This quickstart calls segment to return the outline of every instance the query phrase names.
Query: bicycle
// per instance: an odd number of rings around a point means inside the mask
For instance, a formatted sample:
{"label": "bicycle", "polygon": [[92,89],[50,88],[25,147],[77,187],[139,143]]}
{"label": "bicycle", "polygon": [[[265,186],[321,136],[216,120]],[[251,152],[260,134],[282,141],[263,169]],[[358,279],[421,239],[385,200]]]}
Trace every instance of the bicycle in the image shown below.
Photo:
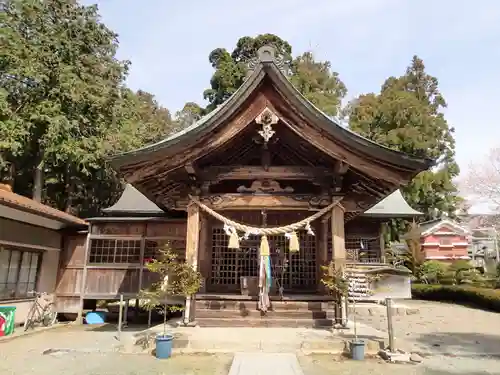
{"label": "bicycle", "polygon": [[[38,293],[34,291],[30,293],[35,295],[35,299],[29,311],[26,319],[24,325],[24,330],[27,331],[31,327],[33,329],[36,323],[42,323],[46,327],[53,325],[56,321],[57,317],[57,313],[55,310],[55,304],[52,302],[47,302],[46,295],[47,297],[47,293]],[[43,304],[39,302],[43,300]]]}

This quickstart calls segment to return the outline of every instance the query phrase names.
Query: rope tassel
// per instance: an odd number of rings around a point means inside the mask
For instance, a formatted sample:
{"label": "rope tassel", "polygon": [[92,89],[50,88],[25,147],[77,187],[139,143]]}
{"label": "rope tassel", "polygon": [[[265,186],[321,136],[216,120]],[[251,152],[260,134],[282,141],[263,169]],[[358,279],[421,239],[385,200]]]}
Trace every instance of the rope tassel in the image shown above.
{"label": "rope tassel", "polygon": [[240,249],[240,247],[239,238],[237,233],[234,229],[234,231],[232,231],[229,238],[228,247],[230,249]]}
{"label": "rope tassel", "polygon": [[269,256],[270,254],[270,249],[268,240],[266,235],[264,235],[261,237],[260,250],[260,255],[263,256]]}
{"label": "rope tassel", "polygon": [[294,230],[293,232],[285,234],[289,241],[289,251],[292,252],[298,252],[300,248],[299,243],[298,237],[296,232]]}

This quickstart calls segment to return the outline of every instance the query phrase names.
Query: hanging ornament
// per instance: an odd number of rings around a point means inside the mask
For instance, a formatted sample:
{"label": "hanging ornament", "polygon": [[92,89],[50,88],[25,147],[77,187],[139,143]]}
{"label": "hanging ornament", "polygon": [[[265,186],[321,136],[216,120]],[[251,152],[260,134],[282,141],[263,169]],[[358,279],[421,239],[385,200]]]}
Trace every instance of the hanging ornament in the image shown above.
{"label": "hanging ornament", "polygon": [[268,240],[266,235],[264,235],[261,237],[260,250],[260,256],[269,256],[270,254],[270,249]]}
{"label": "hanging ornament", "polygon": [[270,256],[266,256],[265,258],[264,256],[265,264],[266,281],[266,285],[268,290],[271,288],[272,284],[272,275],[271,260]]}
{"label": "hanging ornament", "polygon": [[228,247],[230,249],[238,249],[240,248],[239,239],[237,232],[235,228],[227,225],[225,223],[224,228],[225,234],[229,236]]}
{"label": "hanging ornament", "polygon": [[235,230],[230,236],[229,238],[228,247],[230,249],[240,249],[239,238],[237,234]]}
{"label": "hanging ornament", "polygon": [[240,237],[240,240],[248,240],[251,234],[249,231],[247,231],[242,235],[244,236]]}
{"label": "hanging ornament", "polygon": [[253,229],[249,229],[244,233],[242,237],[240,237],[240,241],[243,240],[247,240],[253,235],[259,235],[259,232]]}
{"label": "hanging ornament", "polygon": [[307,222],[305,226],[305,230],[306,230],[308,235],[310,235],[314,236],[315,234],[311,227],[309,222]]}
{"label": "hanging ornament", "polygon": [[298,252],[300,247],[299,246],[299,242],[297,234],[294,230],[293,232],[287,233],[285,233],[285,237],[289,240],[289,251],[292,252]]}

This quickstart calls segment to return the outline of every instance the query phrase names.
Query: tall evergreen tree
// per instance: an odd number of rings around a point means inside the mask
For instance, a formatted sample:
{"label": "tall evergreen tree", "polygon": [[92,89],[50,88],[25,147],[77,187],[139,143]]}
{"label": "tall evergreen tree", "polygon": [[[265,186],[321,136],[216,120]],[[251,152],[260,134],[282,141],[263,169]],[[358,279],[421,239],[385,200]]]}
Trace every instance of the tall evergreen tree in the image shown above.
{"label": "tall evergreen tree", "polygon": [[403,191],[405,197],[412,206],[425,214],[425,219],[436,217],[443,213],[453,216],[461,200],[453,180],[460,172],[455,159],[454,129],[446,122],[442,110],[446,107],[446,103],[438,87],[438,79],[426,73],[423,61],[415,55],[404,76],[388,78],[383,85],[379,94],[370,94],[362,95],[350,103],[344,113],[349,116],[349,128],[364,136],[388,147],[411,154],[436,160],[436,165],[433,170],[420,173]]}
{"label": "tall evergreen tree", "polygon": [[211,87],[204,92],[204,98],[208,100],[207,112],[211,111],[226,100],[242,85],[247,72],[247,65],[250,60],[255,57],[259,48],[266,45],[273,45],[286,64],[290,67],[290,80],[301,93],[320,109],[329,115],[334,116],[338,114],[342,98],[346,95],[347,89],[339,78],[338,73],[331,71],[331,65],[329,61],[322,62],[316,61],[312,52],[307,52],[293,59],[292,54],[292,48],[288,42],[273,34],[263,34],[254,38],[246,36],[239,39],[232,53],[223,48],[217,48],[210,53],[209,60],[215,70],[211,80]]}
{"label": "tall evergreen tree", "polygon": [[96,6],[84,6],[73,0],[7,0],[0,3],[0,32],[2,43],[0,51],[0,178],[11,183],[17,192],[81,215],[94,214],[107,204],[121,184],[105,163],[106,156],[158,140],[173,128],[170,113],[155,102],[153,95],[143,92],[134,93],[123,86],[129,63],[117,59],[115,55],[118,45],[117,35],[101,22]]}

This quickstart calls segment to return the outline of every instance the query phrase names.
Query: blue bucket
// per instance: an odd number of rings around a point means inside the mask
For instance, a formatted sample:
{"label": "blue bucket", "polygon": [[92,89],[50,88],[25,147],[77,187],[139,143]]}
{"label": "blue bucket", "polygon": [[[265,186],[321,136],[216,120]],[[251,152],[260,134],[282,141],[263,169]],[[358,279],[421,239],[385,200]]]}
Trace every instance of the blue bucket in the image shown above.
{"label": "blue bucket", "polygon": [[107,314],[107,312],[103,311],[96,311],[94,312],[90,312],[86,314],[85,319],[86,323],[89,324],[101,324],[105,323]]}
{"label": "blue bucket", "polygon": [[365,345],[364,341],[351,341],[350,344],[351,354],[351,358],[354,360],[364,360],[365,354]]}
{"label": "blue bucket", "polygon": [[171,357],[172,351],[172,345],[173,337],[174,336],[166,334],[168,335],[160,335],[156,336],[156,358],[161,359],[167,359]]}

